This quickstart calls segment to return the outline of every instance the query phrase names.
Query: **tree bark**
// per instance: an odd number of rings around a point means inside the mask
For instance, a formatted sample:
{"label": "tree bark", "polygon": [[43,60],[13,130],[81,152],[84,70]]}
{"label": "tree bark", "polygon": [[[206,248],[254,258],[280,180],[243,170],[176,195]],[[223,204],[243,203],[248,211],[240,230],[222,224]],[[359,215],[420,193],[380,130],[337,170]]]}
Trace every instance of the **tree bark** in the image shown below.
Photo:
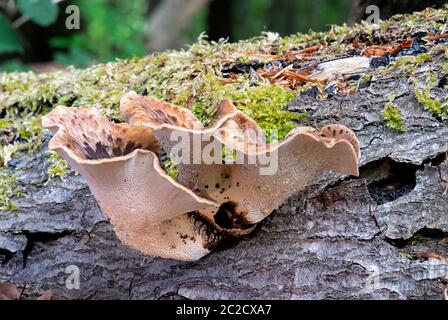
{"label": "tree bark", "polygon": [[[448,275],[448,197],[445,193],[448,183],[448,132],[447,117],[435,117],[418,103],[407,75],[397,68],[370,83],[370,87],[350,96],[336,96],[320,101],[305,95],[289,102],[289,111],[307,111],[309,125],[320,128],[329,123],[341,123],[355,130],[362,147],[360,177],[344,177],[331,173],[320,176],[313,185],[292,197],[262,223],[248,236],[229,242],[197,262],[181,262],[145,256],[123,245],[116,237],[110,224],[101,212],[82,177],[71,174],[63,180],[55,179],[46,185],[48,164],[47,143],[37,153],[16,159],[11,163],[26,196],[14,200],[20,212],[0,211],[0,282],[8,281],[25,288],[25,297],[32,298],[51,288],[56,299],[214,299],[434,299],[443,299],[443,291]],[[380,113],[392,93],[406,123],[406,132],[398,133],[386,126]],[[441,52],[416,73],[432,72],[442,78],[440,64],[445,58]],[[80,270],[80,289],[70,289],[65,285],[70,273],[67,267],[74,265]]]}
{"label": "tree bark", "polygon": [[147,24],[147,31],[149,35],[149,49],[152,51],[159,51],[167,49],[179,47],[179,37],[181,33],[190,23],[197,11],[203,7],[210,0],[165,0],[157,6],[153,12],[149,17]]}

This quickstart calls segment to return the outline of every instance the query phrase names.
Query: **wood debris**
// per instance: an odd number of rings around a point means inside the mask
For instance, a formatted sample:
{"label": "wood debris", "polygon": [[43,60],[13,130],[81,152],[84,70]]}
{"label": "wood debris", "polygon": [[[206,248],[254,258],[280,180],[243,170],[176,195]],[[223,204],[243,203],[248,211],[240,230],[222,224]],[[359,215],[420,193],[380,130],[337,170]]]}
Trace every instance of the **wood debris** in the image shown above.
{"label": "wood debris", "polygon": [[[247,77],[240,77],[241,74],[251,73],[250,82],[255,84],[259,81],[267,80],[271,83],[286,86],[292,89],[303,86],[308,83],[315,83],[325,88],[325,92],[330,94],[339,93],[346,95],[354,94],[358,89],[367,87],[371,83],[363,83],[357,80],[370,71],[382,67],[386,67],[402,56],[415,56],[428,52],[433,45],[448,41],[448,33],[446,25],[441,27],[424,30],[408,30],[404,32],[405,27],[398,25],[390,25],[386,30],[378,28],[369,33],[359,30],[355,33],[350,33],[338,44],[339,48],[335,50],[337,44],[322,38],[322,43],[300,48],[295,48],[280,54],[266,50],[243,52],[243,56],[253,58],[247,63],[236,64],[222,70],[223,78],[221,82],[224,85],[247,81]],[[252,77],[255,73],[259,77]]]}

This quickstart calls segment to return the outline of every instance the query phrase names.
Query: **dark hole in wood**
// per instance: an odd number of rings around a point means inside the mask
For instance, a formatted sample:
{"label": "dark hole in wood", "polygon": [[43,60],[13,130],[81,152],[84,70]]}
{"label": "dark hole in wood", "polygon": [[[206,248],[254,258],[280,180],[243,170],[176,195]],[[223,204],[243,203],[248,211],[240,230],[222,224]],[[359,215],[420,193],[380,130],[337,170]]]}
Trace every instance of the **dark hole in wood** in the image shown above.
{"label": "dark hole in wood", "polygon": [[361,176],[365,177],[368,181],[371,176],[377,175],[376,176],[373,181],[368,184],[368,190],[373,200],[379,205],[396,200],[412,191],[416,185],[416,171],[421,167],[417,165],[406,163],[401,163],[394,161],[389,158],[385,158],[371,163],[362,168]]}

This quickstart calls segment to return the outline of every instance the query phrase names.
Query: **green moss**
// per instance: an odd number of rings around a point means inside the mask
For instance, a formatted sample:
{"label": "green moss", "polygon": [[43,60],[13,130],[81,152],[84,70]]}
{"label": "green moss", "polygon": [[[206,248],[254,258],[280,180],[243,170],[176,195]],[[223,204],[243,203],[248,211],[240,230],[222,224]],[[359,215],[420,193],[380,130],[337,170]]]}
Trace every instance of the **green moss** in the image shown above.
{"label": "green moss", "polygon": [[430,92],[430,88],[427,87],[422,89],[419,88],[415,89],[415,94],[418,101],[423,105],[424,109],[429,111],[438,116],[447,115],[448,113],[448,104],[447,102],[443,103],[441,101],[432,98]]}
{"label": "green moss", "polygon": [[[171,102],[179,101],[188,108],[199,101],[209,92],[201,90],[207,88],[207,76],[212,75],[217,78],[221,77],[221,69],[225,64],[242,63],[252,60],[266,62],[271,59],[267,56],[249,56],[247,52],[274,53],[284,53],[292,49],[299,49],[318,44],[326,45],[319,53],[323,58],[342,53],[351,48],[351,43],[343,41],[345,38],[357,35],[364,35],[369,39],[373,37],[375,29],[387,30],[389,26],[399,24],[403,34],[410,33],[417,28],[422,29],[439,26],[446,16],[448,9],[435,10],[430,8],[410,16],[399,15],[387,21],[381,21],[379,26],[363,22],[350,27],[346,25],[334,26],[327,32],[312,32],[292,35],[283,38],[273,32],[265,32],[261,36],[231,44],[225,41],[209,42],[201,38],[188,50],[168,51],[140,58],[138,57],[95,66],[84,70],[70,69],[66,71],[38,75],[31,73],[13,73],[0,75],[0,109],[24,109],[26,114],[42,113],[42,108],[63,104],[77,106],[93,106],[101,108],[104,114],[119,120],[118,103],[122,94],[130,90],[136,90],[139,94],[144,92]],[[428,56],[424,54],[419,59],[427,60]],[[427,20],[428,14],[435,18]]]}
{"label": "green moss", "polygon": [[414,78],[413,80],[415,91],[415,95],[417,99],[422,105],[424,109],[431,112],[436,116],[441,116],[448,115],[448,101],[443,102],[437,99],[434,99],[431,95],[431,90],[437,85],[438,81],[431,73],[427,78],[425,83],[423,87],[419,87],[418,80]]}
{"label": "green moss", "polygon": [[16,144],[11,144],[5,145],[0,147],[0,167],[6,165],[7,165],[8,161],[12,159],[14,154],[23,151],[27,149],[29,145],[29,143],[14,143]]}
{"label": "green moss", "polygon": [[364,83],[369,83],[371,82],[373,77],[372,74],[368,73],[366,74],[364,74],[359,80],[359,85],[363,84]]}
{"label": "green moss", "polygon": [[398,132],[405,132],[404,121],[399,111],[399,109],[394,106],[392,102],[388,102],[385,106],[381,112],[382,115],[386,123],[386,126],[393,129]]}
{"label": "green moss", "polygon": [[[38,117],[60,104],[69,106],[96,107],[110,119],[120,120],[119,103],[121,96],[130,90],[156,97],[191,109],[206,126],[211,122],[215,114],[218,101],[225,98],[232,99],[237,107],[257,121],[266,132],[277,128],[280,139],[307,115],[283,111],[285,105],[300,94],[307,86],[294,90],[268,83],[266,79],[247,74],[238,75],[238,83],[224,85],[221,81],[223,67],[253,60],[262,63],[272,60],[269,54],[282,54],[294,49],[300,49],[323,43],[323,46],[315,55],[321,59],[331,59],[353,49],[352,43],[344,40],[357,36],[367,39],[367,43],[373,41],[378,28],[386,32],[391,25],[400,25],[402,34],[411,34],[417,31],[442,26],[448,11],[448,7],[440,10],[429,9],[409,16],[398,15],[387,21],[381,21],[379,25],[362,23],[351,26],[333,26],[329,32],[311,32],[283,37],[271,32],[265,32],[261,36],[235,43],[229,43],[223,40],[216,42],[209,42],[202,37],[187,50],[167,51],[139,58],[138,57],[95,66],[82,70],[72,68],[59,72],[45,74],[23,73],[0,74],[0,113],[8,115],[0,121],[0,133],[17,132],[18,138],[15,146],[7,146],[6,152],[12,156],[14,149],[36,149],[42,139],[42,132],[38,124]],[[427,62],[431,57],[431,52],[415,57],[402,57],[397,60],[396,65],[411,74],[415,69],[415,65]],[[427,109],[443,113],[447,107],[431,100],[428,90],[415,92]],[[448,67],[445,62],[442,66],[447,74]],[[266,55],[250,55],[252,51]],[[56,176],[63,173],[55,169]],[[427,20],[428,14],[434,18]],[[350,85],[357,85],[354,81]]]}
{"label": "green moss", "polygon": [[442,61],[442,69],[445,75],[448,75],[448,61],[444,61],[443,63]]}
{"label": "green moss", "polygon": [[22,194],[20,193],[16,184],[16,176],[9,174],[6,172],[0,172],[0,210],[15,211],[19,208],[12,202],[12,198],[22,196]]}
{"label": "green moss", "polygon": [[[179,52],[175,54],[165,55],[163,61],[157,60],[158,66],[150,66],[152,77],[146,81],[145,90],[149,95],[189,108],[205,125],[209,125],[215,116],[217,103],[223,99],[229,99],[233,101],[236,107],[255,120],[264,130],[278,129],[280,138],[296,125],[295,121],[303,119],[303,115],[283,111],[287,103],[300,93],[281,86],[268,84],[262,79],[250,79],[250,75],[238,75],[238,83],[224,85],[221,81],[222,79],[221,71],[223,60],[239,60],[242,56],[241,49],[230,52],[220,52],[215,44],[197,43],[192,47],[193,55],[189,52]],[[227,48],[236,46],[221,42],[220,46]]]}
{"label": "green moss", "polygon": [[50,156],[49,155],[48,164],[49,164],[48,171],[48,178],[47,183],[48,183],[57,177],[61,178],[59,179],[64,179],[67,174],[69,170],[69,167],[67,162],[60,156],[56,152],[49,150],[48,152]]}
{"label": "green moss", "polygon": [[395,63],[391,67],[400,69],[408,74],[414,74],[417,67],[422,65],[427,62],[431,61],[434,57],[429,53],[423,53],[416,56],[402,56],[396,59]]}
{"label": "green moss", "polygon": [[415,63],[421,65],[432,60],[432,55],[428,53],[421,53],[415,57]]}
{"label": "green moss", "polygon": [[17,129],[19,137],[24,140],[27,141],[33,138],[34,137],[39,136],[42,132],[41,120],[40,117],[28,117],[28,118],[21,119],[23,120],[17,125]]}
{"label": "green moss", "polygon": [[162,165],[169,176],[175,180],[177,180],[178,174],[179,176],[179,171],[177,167],[171,160],[168,159],[164,161],[163,160]]}
{"label": "green moss", "polygon": [[261,84],[257,86],[242,86],[238,84],[234,84],[223,87],[223,97],[232,100],[237,108],[256,121],[267,134],[276,131],[278,132],[278,139],[282,139],[290,130],[297,126],[297,121],[302,121],[306,118],[306,114],[295,113],[284,111],[286,104],[292,100],[297,94],[291,89],[276,85],[265,84]]}
{"label": "green moss", "polygon": [[22,151],[27,150],[32,153],[38,150],[42,141],[41,137],[42,131],[40,116],[25,116],[14,119],[8,113],[8,118],[1,119],[0,124],[0,135],[13,136],[10,139],[14,141],[14,143],[4,145],[0,145],[0,166],[5,165],[16,154]]}
{"label": "green moss", "polygon": [[[391,68],[397,68],[401,70],[407,74],[408,75],[414,75],[415,73],[416,68],[420,65],[417,61],[417,57],[413,56],[404,56],[397,58],[394,65],[392,65]],[[389,73],[389,68],[386,68],[385,71]],[[420,61],[424,61],[424,57],[420,59]]]}
{"label": "green moss", "polygon": [[226,163],[230,163],[236,161],[238,158],[237,150],[229,148],[225,146],[223,146],[221,150],[221,159]]}
{"label": "green moss", "polygon": [[416,257],[413,253],[401,252],[400,251],[400,255],[410,260],[414,260]]}
{"label": "green moss", "polygon": [[406,64],[410,63],[415,61],[415,57],[413,56],[399,56],[395,61],[395,67],[401,68],[402,67]]}
{"label": "green moss", "polygon": [[7,131],[12,125],[12,124],[11,120],[7,119],[0,119],[0,131]]}

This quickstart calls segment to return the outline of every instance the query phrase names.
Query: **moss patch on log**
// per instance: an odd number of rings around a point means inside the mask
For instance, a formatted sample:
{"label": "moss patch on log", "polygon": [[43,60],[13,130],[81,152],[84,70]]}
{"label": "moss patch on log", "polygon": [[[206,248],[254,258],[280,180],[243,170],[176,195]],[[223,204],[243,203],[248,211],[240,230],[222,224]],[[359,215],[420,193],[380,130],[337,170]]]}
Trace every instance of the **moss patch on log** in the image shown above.
{"label": "moss patch on log", "polygon": [[415,95],[417,99],[422,105],[424,109],[431,112],[436,116],[443,116],[448,115],[448,96],[445,96],[445,101],[435,97],[432,93],[432,90],[438,86],[439,79],[432,74],[428,74],[425,78],[423,84],[420,84],[417,79],[413,79],[415,90]]}
{"label": "moss patch on log", "polygon": [[49,154],[48,165],[49,163],[48,172],[48,178],[47,183],[48,183],[57,177],[61,178],[59,179],[64,179],[67,174],[69,170],[69,166],[68,164],[60,155],[53,151],[49,150],[48,152]]}
{"label": "moss patch on log", "polygon": [[16,176],[7,172],[0,172],[0,210],[15,211],[19,208],[13,203],[12,199],[15,197],[20,197],[21,195],[16,184]]}
{"label": "moss patch on log", "polygon": [[[190,108],[206,126],[213,119],[218,101],[225,99],[233,100],[237,108],[252,117],[266,132],[276,128],[279,140],[307,117],[303,114],[285,111],[286,104],[301,94],[308,85],[296,89],[272,83],[249,72],[237,74],[235,83],[223,81],[225,67],[251,63],[260,64],[271,62],[273,55],[279,55],[320,44],[318,60],[322,61],[344,57],[355,48],[353,39],[361,39],[370,45],[385,43],[398,25],[403,36],[410,37],[417,32],[425,32],[445,26],[448,13],[448,6],[441,10],[429,9],[410,15],[398,15],[377,25],[362,22],[353,26],[334,26],[327,32],[313,32],[291,35],[283,38],[274,33],[266,32],[258,37],[235,43],[229,43],[225,41],[211,42],[202,37],[187,50],[169,51],[98,65],[82,70],[72,68],[62,71],[44,74],[26,73],[14,73],[0,74],[0,165],[7,164],[7,160],[25,151],[34,152],[43,142],[43,133],[40,126],[40,116],[48,112],[57,105],[95,107],[111,120],[120,121],[119,102],[122,95],[131,90]],[[415,68],[431,61],[434,54],[444,51],[447,59],[446,43],[440,43],[432,50],[414,57],[401,57],[395,64],[412,74]],[[415,94],[425,109],[437,114],[446,112],[446,105],[431,96],[431,88],[415,88]],[[387,125],[400,132],[404,126],[398,107],[382,110]],[[50,156],[49,178],[63,177],[66,172],[66,165],[63,160]],[[369,73],[370,77],[379,78],[388,72],[388,67],[381,67]],[[7,199],[9,191],[1,189],[0,198]],[[448,74],[446,60],[441,67]],[[171,175],[177,175],[174,168]],[[319,88],[320,93],[324,92],[323,88]]]}

